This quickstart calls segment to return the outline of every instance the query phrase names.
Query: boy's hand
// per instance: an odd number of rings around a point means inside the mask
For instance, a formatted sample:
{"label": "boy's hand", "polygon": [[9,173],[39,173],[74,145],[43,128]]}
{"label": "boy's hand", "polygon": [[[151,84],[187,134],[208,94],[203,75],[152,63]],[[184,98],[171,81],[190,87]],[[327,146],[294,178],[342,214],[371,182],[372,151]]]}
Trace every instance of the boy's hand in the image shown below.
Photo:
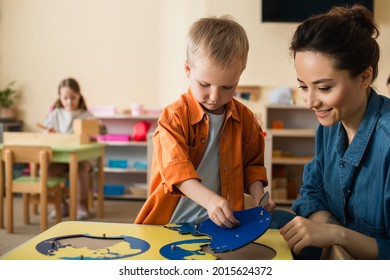
{"label": "boy's hand", "polygon": [[215,195],[209,202],[207,206],[207,208],[208,214],[211,220],[217,225],[221,227],[230,228],[232,228],[239,225],[241,223],[234,216],[229,206],[228,201],[224,198],[218,195]]}
{"label": "boy's hand", "polygon": [[[265,195],[265,192],[263,183],[260,181],[254,181],[249,187],[249,193],[253,198],[256,204],[260,203],[261,198]],[[276,204],[271,197],[268,198],[268,203],[262,207],[268,211],[268,212],[272,213],[276,207]]]}
{"label": "boy's hand", "polygon": [[197,180],[193,179],[189,179],[179,184],[176,184],[176,186],[181,192],[194,201],[206,209],[211,220],[217,225],[221,227],[231,228],[237,226],[240,222],[235,218],[227,200],[203,185]]}
{"label": "boy's hand", "polygon": [[271,199],[273,198],[269,198],[267,205],[264,207],[267,211],[271,213],[275,210],[276,206],[276,203]]}

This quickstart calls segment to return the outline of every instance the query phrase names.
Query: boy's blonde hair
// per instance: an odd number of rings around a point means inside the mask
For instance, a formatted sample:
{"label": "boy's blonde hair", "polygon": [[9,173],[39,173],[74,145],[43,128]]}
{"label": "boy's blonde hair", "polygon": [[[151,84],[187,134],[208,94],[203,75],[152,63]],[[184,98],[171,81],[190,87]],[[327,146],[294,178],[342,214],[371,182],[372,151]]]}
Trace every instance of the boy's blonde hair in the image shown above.
{"label": "boy's blonde hair", "polygon": [[193,63],[193,60],[201,56],[208,58],[212,64],[219,66],[224,69],[233,63],[238,59],[242,61],[244,69],[246,65],[249,47],[248,39],[244,28],[229,16],[223,16],[221,17],[209,17],[200,19],[191,25],[187,39],[187,60],[190,65]]}

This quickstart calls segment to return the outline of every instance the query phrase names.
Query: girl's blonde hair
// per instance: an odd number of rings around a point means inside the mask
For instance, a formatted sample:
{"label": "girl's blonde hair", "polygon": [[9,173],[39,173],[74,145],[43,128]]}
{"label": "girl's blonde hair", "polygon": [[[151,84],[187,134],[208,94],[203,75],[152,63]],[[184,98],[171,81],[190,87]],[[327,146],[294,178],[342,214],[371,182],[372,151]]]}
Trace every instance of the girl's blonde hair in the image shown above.
{"label": "girl's blonde hair", "polygon": [[214,17],[203,18],[193,23],[189,31],[187,39],[187,60],[190,65],[193,61],[193,60],[199,57],[206,57],[215,65],[219,66],[224,69],[233,63],[238,59],[242,61],[244,69],[245,68],[249,49],[249,42],[244,28],[229,16],[223,16],[218,18]]}

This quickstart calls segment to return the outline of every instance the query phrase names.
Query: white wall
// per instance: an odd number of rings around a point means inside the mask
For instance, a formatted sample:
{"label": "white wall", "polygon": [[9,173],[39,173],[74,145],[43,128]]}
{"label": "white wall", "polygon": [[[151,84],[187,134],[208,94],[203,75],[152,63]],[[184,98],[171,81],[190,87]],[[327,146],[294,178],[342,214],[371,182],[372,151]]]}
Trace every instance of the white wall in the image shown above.
{"label": "white wall", "polygon": [[[20,116],[25,122],[25,129],[36,130],[35,123],[43,120],[48,108],[57,97],[57,86],[61,79],[72,76],[79,80],[88,105],[115,105],[120,110],[127,109],[132,101],[142,103],[148,108],[163,107],[177,98],[188,87],[183,67],[185,56],[185,42],[187,30],[193,21],[203,16],[231,14],[247,31],[250,42],[250,49],[248,65],[241,79],[241,84],[260,85],[264,88],[262,97],[257,104],[251,104],[251,109],[261,111],[267,101],[266,94],[270,88],[281,86],[296,86],[293,64],[288,51],[288,45],[296,24],[278,23],[260,23],[261,0],[112,0],[0,0],[0,85],[2,86],[14,79],[23,94],[19,104]],[[385,0],[375,0],[375,16],[382,33],[379,39],[382,50],[380,69],[377,86],[385,94],[385,83],[390,70],[390,2]]]}

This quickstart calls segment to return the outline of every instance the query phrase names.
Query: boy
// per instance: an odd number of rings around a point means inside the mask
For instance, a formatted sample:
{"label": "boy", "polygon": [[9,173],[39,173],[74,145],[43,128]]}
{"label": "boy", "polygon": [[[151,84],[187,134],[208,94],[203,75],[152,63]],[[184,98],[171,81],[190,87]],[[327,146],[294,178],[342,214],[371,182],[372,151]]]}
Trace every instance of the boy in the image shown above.
{"label": "boy", "polygon": [[[153,138],[154,149],[150,185],[150,195],[137,217],[134,223],[157,224],[192,222],[199,223],[208,217],[218,226],[230,228],[240,224],[231,211],[244,210],[244,192],[249,193],[257,204],[264,193],[263,187],[267,185],[266,170],[264,166],[264,139],[262,129],[251,111],[233,98],[241,75],[246,66],[249,45],[245,31],[239,24],[227,17],[217,18],[211,17],[201,19],[194,23],[189,31],[187,45],[187,58],[185,64],[186,75],[190,81],[189,89],[175,102],[165,108],[160,117]],[[266,209],[272,211],[276,206],[271,199]]]}

